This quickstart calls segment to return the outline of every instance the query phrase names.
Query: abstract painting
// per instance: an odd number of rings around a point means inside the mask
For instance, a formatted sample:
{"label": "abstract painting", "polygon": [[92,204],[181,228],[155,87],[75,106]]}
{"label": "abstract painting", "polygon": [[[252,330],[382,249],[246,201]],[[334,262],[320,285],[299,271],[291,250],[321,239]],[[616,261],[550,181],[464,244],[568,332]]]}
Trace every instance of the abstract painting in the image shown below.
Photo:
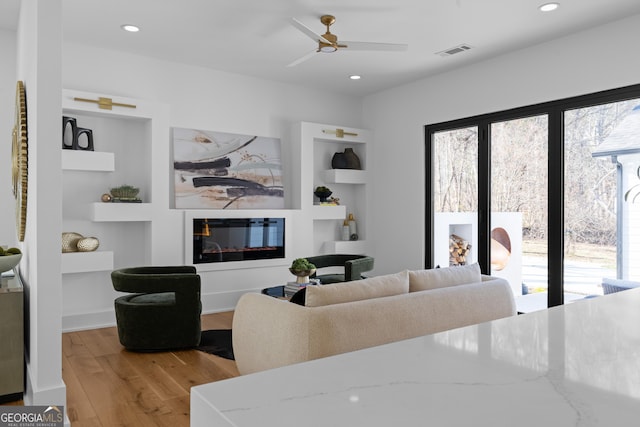
{"label": "abstract painting", "polygon": [[284,195],[279,138],[274,138],[181,128],[172,128],[175,207],[185,209],[284,209]]}

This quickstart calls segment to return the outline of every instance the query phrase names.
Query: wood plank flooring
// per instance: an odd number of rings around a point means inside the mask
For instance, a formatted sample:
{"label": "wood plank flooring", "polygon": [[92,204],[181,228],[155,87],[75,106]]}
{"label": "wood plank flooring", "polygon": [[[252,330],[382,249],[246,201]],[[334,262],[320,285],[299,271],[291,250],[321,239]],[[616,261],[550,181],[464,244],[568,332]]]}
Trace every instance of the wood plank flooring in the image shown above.
{"label": "wood plank flooring", "polygon": [[[106,427],[117,426],[189,426],[190,388],[193,386],[238,376],[235,362],[195,350],[190,350],[154,353],[136,353],[127,351],[119,344],[116,327],[63,333],[62,342],[62,373],[67,389],[67,413],[73,427],[98,426]],[[202,316],[202,330],[231,328],[233,311]]]}

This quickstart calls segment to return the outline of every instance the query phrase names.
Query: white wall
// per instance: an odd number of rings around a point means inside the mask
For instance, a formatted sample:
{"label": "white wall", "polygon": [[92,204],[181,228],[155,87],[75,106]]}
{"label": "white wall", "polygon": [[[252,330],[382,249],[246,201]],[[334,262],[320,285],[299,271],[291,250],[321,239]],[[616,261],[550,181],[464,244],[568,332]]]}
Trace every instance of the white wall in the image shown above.
{"label": "white wall", "polygon": [[61,178],[61,162],[58,142],[61,132],[60,118],[61,104],[61,51],[61,0],[53,0],[42,2],[35,0],[22,0],[17,36],[17,78],[24,81],[27,100],[28,124],[28,192],[26,229],[24,243],[20,244],[24,254],[20,266],[20,272],[25,284],[27,323],[27,374],[24,400],[27,405],[64,405],[66,401],[66,389],[62,380],[61,315],[62,300],[60,268]]}
{"label": "white wall", "polygon": [[[77,44],[65,43],[63,47],[63,88],[81,90],[148,100],[168,106],[168,127],[183,127],[282,138],[285,181],[297,178],[290,175],[292,145],[300,143],[292,135],[292,126],[299,121],[318,122],[359,128],[361,121],[361,100],[358,98],[232,74]],[[160,264],[183,264],[183,216],[181,211],[169,209],[170,200],[169,191],[171,161],[168,146],[158,150],[154,149],[154,166],[160,164],[160,176],[154,171],[154,203],[160,200],[160,211],[154,220],[153,262]],[[234,308],[238,296],[247,291],[284,283],[292,278],[286,266],[210,272],[201,273],[203,285],[202,293],[203,311],[207,312]],[[107,288],[98,293],[91,290],[94,285],[85,286],[83,292],[72,292],[73,288],[64,282],[63,329],[79,328],[94,312],[94,326],[99,326],[98,322],[109,323],[113,318],[113,295]],[[312,238],[311,231],[299,228],[294,233],[293,257],[312,255],[298,249],[294,242]],[[102,286],[111,289],[107,273],[101,275]],[[155,192],[160,182],[161,194]]]}
{"label": "white wall", "polygon": [[640,14],[625,19],[457,70],[425,79],[364,98],[363,127],[373,130],[375,142],[372,149],[372,170],[391,172],[371,174],[379,203],[371,211],[370,228],[376,230],[376,240],[385,244],[378,244],[373,254],[376,260],[376,273],[394,272],[407,268],[420,268],[424,266],[425,228],[425,196],[424,125],[456,119],[640,83],[640,56],[635,54],[640,36]]}
{"label": "white wall", "polygon": [[0,63],[0,118],[0,134],[3,138],[0,144],[0,186],[0,245],[16,246],[16,241],[14,199],[11,185],[12,181],[11,174],[12,169],[11,156],[11,138],[13,123],[16,80],[16,36],[15,32],[0,29],[0,50],[3,54]]}

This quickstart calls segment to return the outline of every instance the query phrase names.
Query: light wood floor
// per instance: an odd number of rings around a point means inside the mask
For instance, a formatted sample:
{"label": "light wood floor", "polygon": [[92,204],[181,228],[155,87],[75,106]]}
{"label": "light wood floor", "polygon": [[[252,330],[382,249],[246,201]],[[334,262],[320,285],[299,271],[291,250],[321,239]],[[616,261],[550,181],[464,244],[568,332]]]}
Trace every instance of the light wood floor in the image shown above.
{"label": "light wood floor", "polygon": [[[193,386],[238,376],[235,362],[195,350],[152,353],[135,353],[124,350],[118,340],[116,327],[63,333],[62,344],[62,374],[67,390],[67,403],[66,410],[73,427],[96,426],[110,427],[115,426],[189,426],[190,390]],[[231,328],[233,312],[226,312],[202,316],[202,330]]]}

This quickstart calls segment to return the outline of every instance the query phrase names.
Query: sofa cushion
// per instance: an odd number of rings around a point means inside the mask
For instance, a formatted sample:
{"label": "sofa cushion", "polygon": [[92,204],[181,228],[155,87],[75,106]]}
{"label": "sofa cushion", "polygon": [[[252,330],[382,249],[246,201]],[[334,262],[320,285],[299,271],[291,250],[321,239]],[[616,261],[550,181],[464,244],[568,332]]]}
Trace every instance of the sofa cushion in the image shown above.
{"label": "sofa cushion", "polygon": [[481,271],[477,262],[466,266],[457,266],[424,270],[409,271],[409,291],[412,292],[428,290],[464,284],[476,283],[481,282]]}
{"label": "sofa cushion", "polygon": [[403,272],[387,275],[373,277],[361,280],[324,285],[307,286],[305,306],[310,307],[315,307],[343,303],[403,294],[409,293],[409,279],[408,270]]}

